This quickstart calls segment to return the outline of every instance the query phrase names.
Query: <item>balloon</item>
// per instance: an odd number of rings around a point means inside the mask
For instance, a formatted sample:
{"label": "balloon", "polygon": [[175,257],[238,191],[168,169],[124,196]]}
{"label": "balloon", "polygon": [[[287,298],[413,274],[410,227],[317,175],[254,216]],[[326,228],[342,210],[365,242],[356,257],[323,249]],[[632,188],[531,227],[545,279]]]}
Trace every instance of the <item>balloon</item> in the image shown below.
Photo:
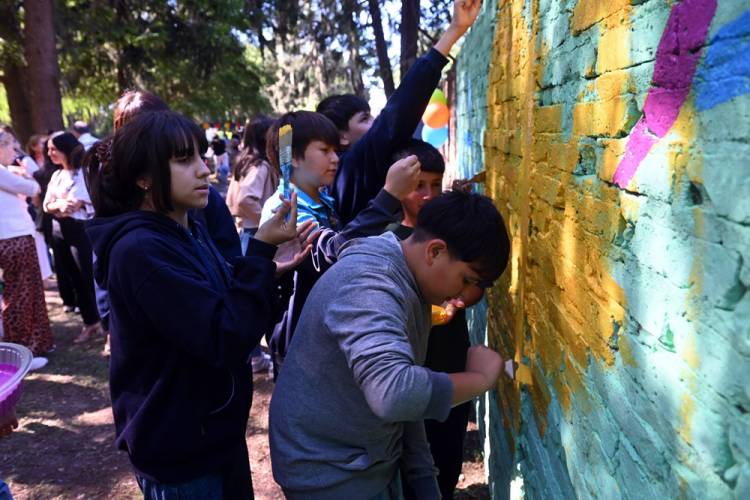
{"label": "balloon", "polygon": [[447,105],[448,103],[447,99],[445,95],[442,90],[438,89],[436,89],[433,93],[431,97],[429,102],[436,102],[441,103]]}
{"label": "balloon", "polygon": [[428,143],[437,148],[441,146],[447,141],[449,133],[449,127],[445,126],[441,128],[434,128],[425,125],[422,129],[421,135],[423,140]]}
{"label": "balloon", "polygon": [[437,102],[433,102],[428,104],[423,116],[423,120],[426,125],[432,128],[440,128],[448,124],[450,117],[450,112],[448,108],[445,104]]}

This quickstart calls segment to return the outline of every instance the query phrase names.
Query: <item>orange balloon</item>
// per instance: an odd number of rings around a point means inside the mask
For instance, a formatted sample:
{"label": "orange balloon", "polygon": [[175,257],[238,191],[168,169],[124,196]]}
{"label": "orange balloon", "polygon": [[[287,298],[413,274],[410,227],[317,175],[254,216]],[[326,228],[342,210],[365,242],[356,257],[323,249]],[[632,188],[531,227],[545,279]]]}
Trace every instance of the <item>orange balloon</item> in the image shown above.
{"label": "orange balloon", "polygon": [[432,128],[441,128],[448,124],[450,117],[450,112],[447,106],[440,102],[430,102],[428,105],[423,116],[423,120],[426,125]]}

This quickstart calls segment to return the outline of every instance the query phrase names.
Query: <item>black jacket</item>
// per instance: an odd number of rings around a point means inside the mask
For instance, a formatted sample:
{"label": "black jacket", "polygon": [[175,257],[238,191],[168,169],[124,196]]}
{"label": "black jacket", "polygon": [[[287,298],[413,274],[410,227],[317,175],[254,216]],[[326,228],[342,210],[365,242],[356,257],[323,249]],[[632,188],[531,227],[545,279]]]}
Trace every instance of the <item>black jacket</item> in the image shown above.
{"label": "black jacket", "polygon": [[375,120],[369,131],[346,151],[340,154],[338,170],[331,192],[337,203],[336,209],[342,224],[346,224],[354,219],[377,194],[384,185],[387,172],[392,162],[392,157],[413,135],[429,102],[432,94],[440,81],[442,69],[449,61],[435,49],[430,49],[427,54],[415,61],[380,114]]}
{"label": "black jacket", "polygon": [[138,474],[159,482],[181,482],[221,469],[244,440],[252,390],[252,374],[246,360],[269,325],[275,265],[271,260],[277,247],[252,240],[246,257],[235,257],[232,267],[228,266],[201,225],[191,220],[191,232],[164,215],[152,212],[138,211],[114,217],[93,219],[86,227],[97,258],[95,276],[97,283],[109,293],[111,338],[110,387],[118,448],[127,451]]}

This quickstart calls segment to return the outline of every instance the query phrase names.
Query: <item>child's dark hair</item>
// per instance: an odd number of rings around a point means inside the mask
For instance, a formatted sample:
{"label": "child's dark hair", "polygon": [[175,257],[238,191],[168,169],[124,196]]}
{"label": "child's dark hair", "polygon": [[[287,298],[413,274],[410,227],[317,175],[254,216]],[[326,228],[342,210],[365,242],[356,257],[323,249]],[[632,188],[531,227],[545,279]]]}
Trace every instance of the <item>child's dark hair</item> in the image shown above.
{"label": "child's dark hair", "polygon": [[392,157],[392,163],[411,155],[416,155],[420,163],[420,169],[423,171],[444,174],[445,170],[445,162],[443,157],[437,149],[427,142],[417,139],[411,138],[404,147],[400,148]]}
{"label": "child's dark hair", "polygon": [[485,285],[489,285],[501,275],[507,265],[510,253],[510,243],[503,218],[488,197],[477,194],[458,191],[450,191],[444,193],[425,204],[419,212],[413,236],[416,241],[426,241],[433,238],[445,240],[449,252],[454,258],[468,263],[481,278]]}
{"label": "child's dark hair", "polygon": [[127,90],[116,100],[113,116],[113,125],[115,131],[121,127],[128,121],[141,112],[150,111],[168,111],[169,107],[164,101],[154,94],[145,91],[137,90]]}
{"label": "child's dark hair", "polygon": [[171,199],[171,179],[169,160],[192,157],[197,147],[200,155],[206,152],[207,144],[203,131],[192,121],[180,114],[170,111],[140,112],[117,130],[114,135],[100,142],[89,150],[85,157],[86,181],[97,217],[113,216],[140,209],[146,192],[136,183],[147,176],[151,181],[150,195],[155,209],[161,213],[173,210]]}
{"label": "child's dark hair", "polygon": [[267,147],[267,132],[273,123],[272,119],[264,115],[258,115],[247,121],[244,129],[242,141],[242,150],[239,154],[234,164],[232,176],[237,181],[241,180],[248,172],[250,168],[268,160],[266,149]]}
{"label": "child's dark hair", "polygon": [[288,112],[277,119],[269,129],[267,135],[267,147],[266,151],[269,162],[275,170],[279,170],[279,147],[278,135],[279,129],[285,125],[291,125],[293,129],[292,148],[292,156],[299,159],[303,157],[306,147],[312,142],[317,140],[334,147],[338,148],[340,140],[339,133],[334,124],[325,116],[319,113],[306,111]]}
{"label": "child's dark hair", "polygon": [[226,144],[222,138],[217,135],[212,139],[211,143],[211,147],[215,155],[219,156],[225,153],[226,149]]}
{"label": "child's dark hair", "polygon": [[334,95],[327,97],[320,102],[316,108],[316,112],[321,113],[331,120],[340,131],[347,131],[349,127],[348,122],[356,113],[361,112],[370,113],[370,107],[366,100],[354,94],[343,94],[339,95]]}
{"label": "child's dark hair", "polygon": [[59,151],[64,154],[69,165],[75,169],[80,169],[85,151],[84,147],[72,133],[68,132],[63,132],[52,136],[51,140],[55,148]]}

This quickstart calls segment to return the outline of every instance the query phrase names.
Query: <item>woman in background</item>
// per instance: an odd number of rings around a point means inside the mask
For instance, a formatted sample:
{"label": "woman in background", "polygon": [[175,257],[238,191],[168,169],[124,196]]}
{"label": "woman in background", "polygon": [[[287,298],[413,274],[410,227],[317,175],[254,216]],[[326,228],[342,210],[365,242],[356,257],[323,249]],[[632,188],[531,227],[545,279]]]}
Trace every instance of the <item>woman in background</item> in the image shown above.
{"label": "woman in background", "polygon": [[101,331],[94,290],[92,251],[89,240],[84,231],[84,223],[93,216],[93,208],[81,168],[81,163],[84,151],[83,147],[73,135],[67,132],[60,132],[51,136],[47,143],[48,153],[52,162],[63,167],[52,174],[43,203],[44,210],[53,216],[60,226],[62,239],[57,240],[55,251],[60,253],[70,274],[84,324],[81,334],[74,340],[75,344],[85,342]]}
{"label": "woman in background", "polygon": [[36,230],[21,196],[33,196],[39,193],[39,186],[34,180],[24,174],[11,172],[7,167],[14,159],[16,155],[13,135],[0,130],[0,215],[0,268],[3,272],[4,286],[2,309],[4,337],[6,341],[20,344],[29,348],[35,356],[32,362],[32,369],[38,369],[47,364],[47,359],[43,356],[51,349],[53,344],[33,235]]}
{"label": "woman in background", "polygon": [[271,167],[266,156],[266,133],[273,122],[270,118],[260,115],[247,121],[242,142],[242,149],[237,158],[233,168],[226,201],[232,215],[238,219],[238,225],[241,229],[240,237],[243,253],[250,238],[256,232],[259,225],[263,204],[276,191],[279,181],[279,173]]}

